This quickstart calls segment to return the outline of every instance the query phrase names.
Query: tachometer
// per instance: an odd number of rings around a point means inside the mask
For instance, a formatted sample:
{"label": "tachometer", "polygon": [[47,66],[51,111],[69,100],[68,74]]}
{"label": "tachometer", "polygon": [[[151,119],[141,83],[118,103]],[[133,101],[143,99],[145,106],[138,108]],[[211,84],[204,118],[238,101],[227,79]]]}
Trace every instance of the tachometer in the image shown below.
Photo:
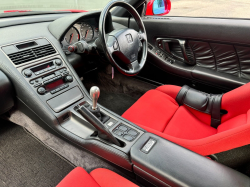
{"label": "tachometer", "polygon": [[78,41],[79,41],[80,37],[78,32],[76,28],[74,27],[73,27],[70,29],[69,30],[66,34],[65,36],[65,40],[68,44],[72,44]]}
{"label": "tachometer", "polygon": [[88,24],[86,23],[82,23],[80,29],[81,34],[84,40],[87,42],[91,40],[93,38],[94,34],[93,28]]}

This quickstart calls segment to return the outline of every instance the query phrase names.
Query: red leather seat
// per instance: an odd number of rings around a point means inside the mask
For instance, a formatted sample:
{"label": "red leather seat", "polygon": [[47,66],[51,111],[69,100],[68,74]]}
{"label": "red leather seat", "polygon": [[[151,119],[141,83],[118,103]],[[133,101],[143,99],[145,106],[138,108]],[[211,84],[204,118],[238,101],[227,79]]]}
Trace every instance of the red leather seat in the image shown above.
{"label": "red leather seat", "polygon": [[137,185],[115,173],[107,169],[105,169],[101,168],[93,170],[89,175],[82,167],[77,167],[68,174],[57,186],[58,187],[119,187],[138,187]]}
{"label": "red leather seat", "polygon": [[210,126],[211,116],[193,109],[185,105],[179,106],[175,99],[181,87],[169,85],[165,85],[157,88],[157,89],[148,91],[133,105],[122,115],[126,119],[140,126],[149,132],[153,133],[178,144],[202,155],[208,155],[213,154],[249,144],[250,140],[250,84],[242,86],[223,95],[221,103],[221,108],[229,112],[221,117],[221,123],[217,129]]}

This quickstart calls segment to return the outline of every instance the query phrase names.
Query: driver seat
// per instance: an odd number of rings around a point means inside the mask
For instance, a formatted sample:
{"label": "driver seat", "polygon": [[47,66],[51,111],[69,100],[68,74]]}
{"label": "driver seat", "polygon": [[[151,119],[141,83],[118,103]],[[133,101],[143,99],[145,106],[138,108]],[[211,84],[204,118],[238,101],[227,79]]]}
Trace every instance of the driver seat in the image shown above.
{"label": "driver seat", "polygon": [[221,109],[226,110],[228,114],[224,114],[221,118],[221,123],[217,129],[211,126],[210,127],[211,116],[189,107],[185,105],[179,106],[176,100],[177,95],[182,87],[169,85],[161,86],[153,90],[147,92],[121,116],[136,124],[149,132],[155,134],[204,156],[226,151],[228,150],[246,145],[250,143],[250,82],[236,89],[226,93],[222,96],[221,105]]}

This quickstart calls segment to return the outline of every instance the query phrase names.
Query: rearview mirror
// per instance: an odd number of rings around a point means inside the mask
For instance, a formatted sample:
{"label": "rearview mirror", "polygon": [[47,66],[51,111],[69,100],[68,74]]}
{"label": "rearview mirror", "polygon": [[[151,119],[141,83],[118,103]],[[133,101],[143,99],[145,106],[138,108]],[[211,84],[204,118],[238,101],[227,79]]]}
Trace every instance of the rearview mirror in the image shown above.
{"label": "rearview mirror", "polygon": [[146,14],[147,15],[155,15],[159,16],[168,14],[170,12],[171,6],[171,1],[169,0],[150,0],[147,5]]}

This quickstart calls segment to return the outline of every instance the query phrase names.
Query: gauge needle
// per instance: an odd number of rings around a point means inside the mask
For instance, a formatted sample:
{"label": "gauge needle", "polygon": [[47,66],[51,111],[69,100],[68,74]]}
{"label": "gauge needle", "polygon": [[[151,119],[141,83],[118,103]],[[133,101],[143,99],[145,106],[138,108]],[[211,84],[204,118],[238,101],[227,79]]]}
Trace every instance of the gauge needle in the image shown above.
{"label": "gauge needle", "polygon": [[71,34],[70,42],[69,42],[70,44],[73,38],[74,34],[74,33]]}
{"label": "gauge needle", "polygon": [[87,30],[85,36],[85,40],[88,34],[89,30]]}

